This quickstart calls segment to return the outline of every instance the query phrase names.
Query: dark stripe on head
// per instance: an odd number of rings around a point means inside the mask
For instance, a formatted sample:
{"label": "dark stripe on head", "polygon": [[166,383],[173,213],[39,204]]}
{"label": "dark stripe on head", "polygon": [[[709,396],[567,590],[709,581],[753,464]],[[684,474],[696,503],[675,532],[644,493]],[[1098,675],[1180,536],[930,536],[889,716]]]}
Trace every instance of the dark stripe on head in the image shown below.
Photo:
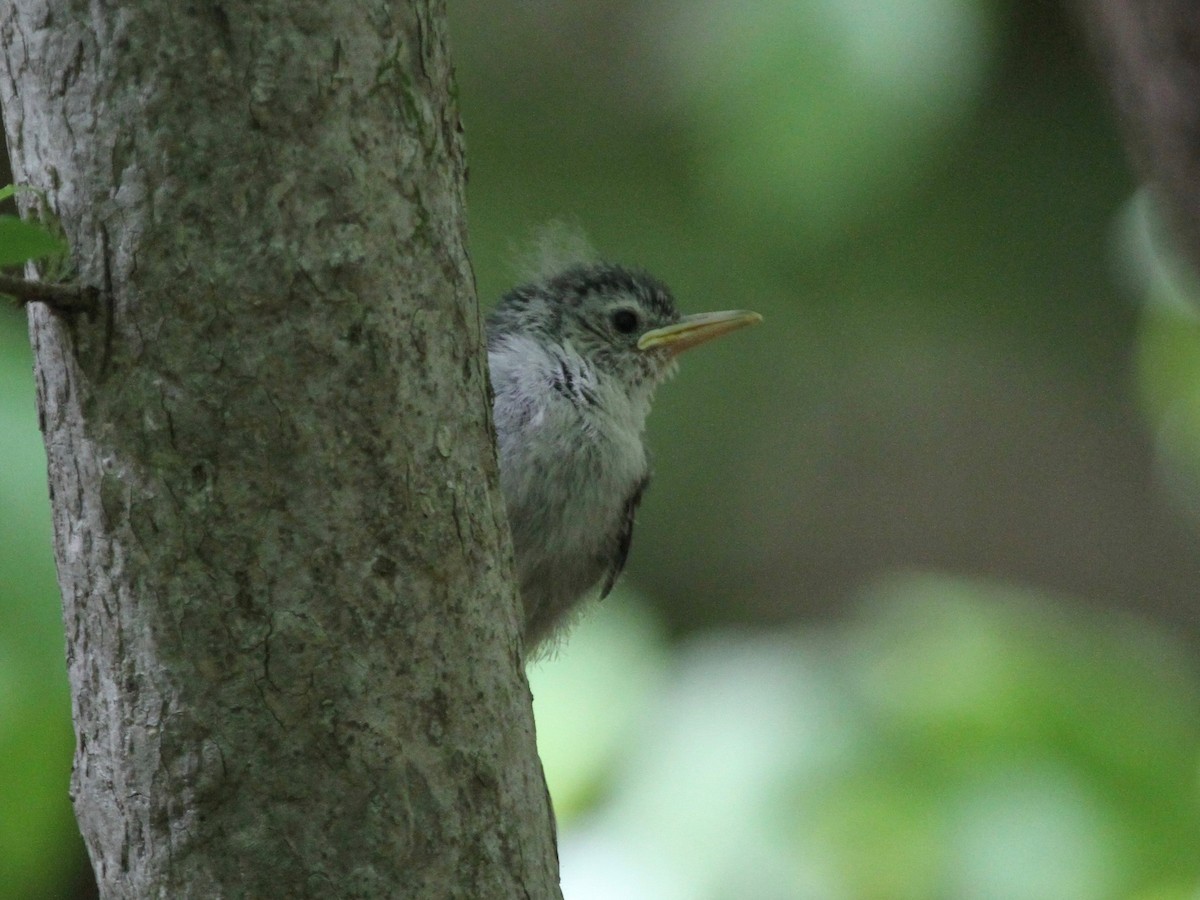
{"label": "dark stripe on head", "polygon": [[650,274],[606,263],[572,267],[550,280],[549,285],[552,292],[577,302],[591,295],[627,294],[637,299],[643,306],[656,312],[665,318],[672,318],[678,315],[673,295],[665,284]]}
{"label": "dark stripe on head", "polygon": [[[564,316],[569,308],[577,308],[589,297],[627,295],[661,320],[674,321],[679,317],[672,293],[665,284],[650,274],[608,263],[597,263],[574,266],[544,282],[519,285],[503,296],[488,317],[487,328],[489,348],[495,348],[506,335],[517,333],[561,335]],[[580,320],[579,325],[595,333],[598,338],[607,342],[608,336],[586,320]]]}

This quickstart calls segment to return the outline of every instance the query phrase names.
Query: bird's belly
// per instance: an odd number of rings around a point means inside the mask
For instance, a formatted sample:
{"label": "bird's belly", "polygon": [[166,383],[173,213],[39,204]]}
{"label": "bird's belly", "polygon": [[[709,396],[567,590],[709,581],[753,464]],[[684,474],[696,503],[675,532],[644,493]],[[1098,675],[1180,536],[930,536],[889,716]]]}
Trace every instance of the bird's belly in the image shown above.
{"label": "bird's belly", "polygon": [[628,499],[645,477],[647,465],[643,444],[600,433],[582,435],[577,431],[569,448],[529,438],[501,448],[502,477],[526,619],[548,632],[576,603],[595,590],[615,562]]}

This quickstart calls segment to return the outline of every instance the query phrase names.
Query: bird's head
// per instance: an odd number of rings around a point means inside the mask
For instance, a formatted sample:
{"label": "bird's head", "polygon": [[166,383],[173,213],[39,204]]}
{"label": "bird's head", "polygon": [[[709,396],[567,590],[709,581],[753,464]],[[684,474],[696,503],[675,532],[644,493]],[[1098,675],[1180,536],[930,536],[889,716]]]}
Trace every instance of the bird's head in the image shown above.
{"label": "bird's head", "polygon": [[573,266],[545,280],[517,287],[502,298],[488,321],[489,348],[495,349],[508,335],[518,335],[573,349],[602,373],[619,378],[632,391],[642,387],[652,389],[673,371],[678,353],[729,332],[762,320],[756,312],[730,311],[681,316],[668,286],[648,274],[603,262]]}

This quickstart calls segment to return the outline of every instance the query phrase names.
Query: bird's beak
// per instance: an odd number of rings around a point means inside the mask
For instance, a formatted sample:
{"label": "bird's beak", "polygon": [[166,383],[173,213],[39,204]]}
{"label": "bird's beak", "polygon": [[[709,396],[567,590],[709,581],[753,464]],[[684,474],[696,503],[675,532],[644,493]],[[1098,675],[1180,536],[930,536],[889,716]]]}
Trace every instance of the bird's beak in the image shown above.
{"label": "bird's beak", "polygon": [[677,323],[649,331],[642,335],[637,344],[638,349],[643,351],[661,347],[667,349],[672,357],[686,350],[733,331],[762,321],[762,316],[752,311],[737,310],[697,314],[685,316]]}

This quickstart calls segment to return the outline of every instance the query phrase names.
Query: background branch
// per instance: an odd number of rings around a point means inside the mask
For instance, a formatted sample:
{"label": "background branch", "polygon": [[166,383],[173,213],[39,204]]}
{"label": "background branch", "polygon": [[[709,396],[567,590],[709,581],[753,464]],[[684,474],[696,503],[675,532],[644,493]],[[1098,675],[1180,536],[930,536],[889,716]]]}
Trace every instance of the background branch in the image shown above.
{"label": "background branch", "polygon": [[1178,251],[1195,266],[1200,267],[1200,14],[1191,0],[1092,0],[1078,4],[1102,63],[1102,67],[1121,118],[1129,150],[1143,178],[1149,182],[1176,237]]}

